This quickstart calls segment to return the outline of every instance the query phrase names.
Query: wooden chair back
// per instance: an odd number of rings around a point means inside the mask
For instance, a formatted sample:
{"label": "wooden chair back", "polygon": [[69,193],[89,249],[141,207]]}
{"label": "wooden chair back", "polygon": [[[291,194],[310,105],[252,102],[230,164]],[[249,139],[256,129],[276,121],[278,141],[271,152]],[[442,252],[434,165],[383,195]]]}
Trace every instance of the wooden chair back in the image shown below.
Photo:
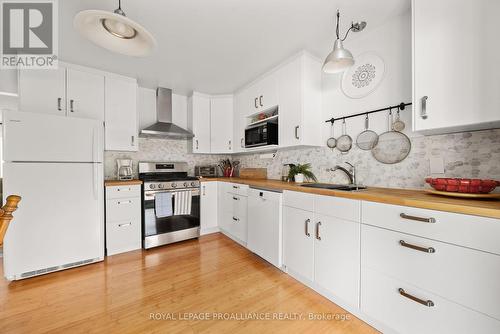
{"label": "wooden chair back", "polygon": [[4,237],[7,231],[9,225],[13,218],[12,213],[18,208],[18,204],[22,197],[15,195],[11,195],[7,197],[5,205],[0,209],[0,246],[4,245],[3,244]]}

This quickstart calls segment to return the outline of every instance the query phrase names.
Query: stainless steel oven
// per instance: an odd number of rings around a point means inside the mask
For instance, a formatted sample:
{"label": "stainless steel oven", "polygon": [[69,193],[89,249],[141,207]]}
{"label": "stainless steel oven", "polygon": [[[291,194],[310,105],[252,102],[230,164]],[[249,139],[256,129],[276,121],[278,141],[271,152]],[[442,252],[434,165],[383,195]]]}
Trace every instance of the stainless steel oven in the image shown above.
{"label": "stainless steel oven", "polygon": [[198,237],[200,233],[200,185],[197,178],[187,176],[187,163],[146,163],[140,162],[139,167],[139,176],[143,181],[143,215],[142,219],[143,247],[146,249]]}

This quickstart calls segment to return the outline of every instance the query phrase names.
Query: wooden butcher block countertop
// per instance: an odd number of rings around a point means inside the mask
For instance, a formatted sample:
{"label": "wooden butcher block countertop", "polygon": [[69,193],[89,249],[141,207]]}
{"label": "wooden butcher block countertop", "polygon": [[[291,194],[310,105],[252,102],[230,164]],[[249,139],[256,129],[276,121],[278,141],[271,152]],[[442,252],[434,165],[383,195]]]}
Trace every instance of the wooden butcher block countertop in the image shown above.
{"label": "wooden butcher block countertop", "polygon": [[142,185],[143,182],[142,181],[137,179],[132,179],[134,180],[105,180],[105,186],[117,186],[136,185]]}
{"label": "wooden butcher block countertop", "polygon": [[300,186],[299,184],[267,179],[216,178],[201,179],[202,182],[215,181],[220,181],[236,183],[272,190],[288,190],[323,195],[362,200],[390,204],[457,213],[481,216],[500,219],[500,200],[481,200],[463,199],[434,195],[428,193],[422,190],[399,189],[372,187],[368,187],[368,189],[351,192],[347,191],[309,188]]}

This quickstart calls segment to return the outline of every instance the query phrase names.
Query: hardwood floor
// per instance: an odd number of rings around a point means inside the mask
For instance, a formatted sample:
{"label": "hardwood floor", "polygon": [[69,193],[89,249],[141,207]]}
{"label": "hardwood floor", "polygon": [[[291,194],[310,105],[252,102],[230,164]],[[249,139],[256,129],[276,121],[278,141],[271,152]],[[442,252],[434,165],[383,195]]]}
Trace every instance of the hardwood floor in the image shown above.
{"label": "hardwood floor", "polygon": [[[348,320],[307,320],[310,313],[326,316],[335,314],[346,315],[344,310],[298,282],[221,234],[213,234],[202,238],[146,251],[136,251],[109,257],[103,262],[21,281],[7,282],[1,272],[0,285],[0,333],[39,333],[43,332],[62,333],[270,333],[374,333],[378,332],[350,314]],[[290,317],[301,315],[306,319],[269,320],[261,319],[267,316],[272,317],[279,312]],[[214,316],[223,317],[239,317],[227,320],[214,320]],[[209,320],[199,319],[205,312],[209,313]],[[198,319],[188,319],[189,313],[197,315]],[[249,316],[260,317],[253,321]]]}

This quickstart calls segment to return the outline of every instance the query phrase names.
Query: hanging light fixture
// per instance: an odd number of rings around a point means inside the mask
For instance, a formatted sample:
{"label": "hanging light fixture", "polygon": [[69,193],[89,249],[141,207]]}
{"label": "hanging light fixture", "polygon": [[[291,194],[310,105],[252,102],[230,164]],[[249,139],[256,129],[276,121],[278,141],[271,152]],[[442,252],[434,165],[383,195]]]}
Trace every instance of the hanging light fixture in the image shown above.
{"label": "hanging light fixture", "polygon": [[139,24],[127,17],[121,7],[121,0],[119,0],[117,9],[112,13],[107,11],[97,10],[85,10],[78,13],[74,19],[74,27],[80,34],[94,43],[102,47],[115,52],[127,55],[141,57],[147,56],[156,45],[156,41],[152,34]]}
{"label": "hanging light fixture", "polygon": [[341,40],[340,35],[339,27],[340,19],[340,13],[337,9],[336,35],[336,39],[333,50],[327,57],[324,63],[323,68],[324,73],[337,73],[342,72],[354,64],[354,59],[352,53],[348,50],[344,48],[343,43],[346,39],[350,31],[357,32],[362,31],[366,27],[367,23],[364,21],[357,23],[351,23],[351,26],[348,30],[345,35]]}

